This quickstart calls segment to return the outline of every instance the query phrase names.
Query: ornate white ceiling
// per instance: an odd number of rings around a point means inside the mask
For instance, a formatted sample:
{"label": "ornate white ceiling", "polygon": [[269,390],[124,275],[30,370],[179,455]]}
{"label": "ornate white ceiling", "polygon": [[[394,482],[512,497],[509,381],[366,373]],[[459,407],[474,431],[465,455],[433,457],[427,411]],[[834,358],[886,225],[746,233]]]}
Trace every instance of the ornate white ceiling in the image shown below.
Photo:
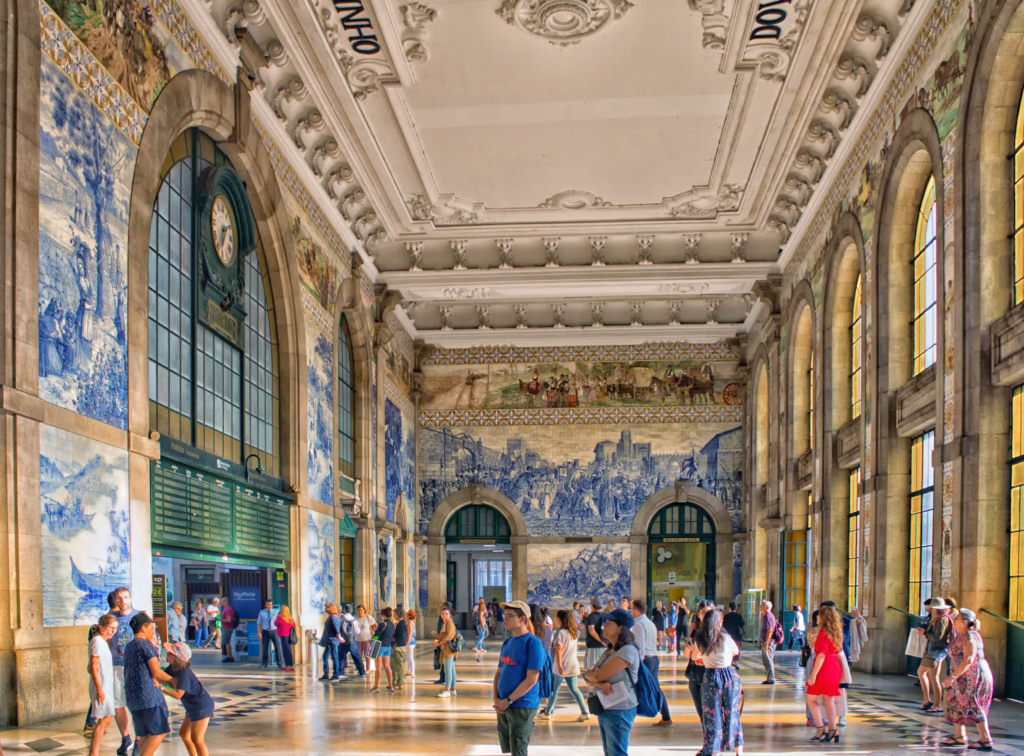
{"label": "ornate white ceiling", "polygon": [[925,16],[912,0],[492,0],[408,2],[382,0],[186,0],[189,8],[202,9],[236,48],[239,29],[246,28],[268,60],[257,81],[263,102],[296,149],[289,156],[325,201],[336,206],[375,263],[381,281],[404,294],[408,327],[436,344],[580,340],[576,329],[589,329],[587,339],[708,338],[708,326],[736,334],[756,315],[751,286],[777,270],[778,256],[855,118],[860,103],[884,68],[895,39]]}

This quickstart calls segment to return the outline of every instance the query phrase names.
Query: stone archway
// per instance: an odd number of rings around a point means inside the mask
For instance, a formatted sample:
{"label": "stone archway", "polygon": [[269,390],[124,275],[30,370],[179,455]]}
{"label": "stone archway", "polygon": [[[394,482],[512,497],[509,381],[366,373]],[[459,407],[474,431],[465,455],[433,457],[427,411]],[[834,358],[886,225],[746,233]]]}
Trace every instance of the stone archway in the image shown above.
{"label": "stone archway", "polygon": [[640,508],[635,516],[630,534],[630,567],[632,591],[635,596],[638,590],[646,590],[648,577],[647,562],[647,551],[649,543],[648,529],[653,518],[664,507],[677,503],[688,503],[698,505],[710,516],[716,531],[716,602],[728,603],[733,597],[733,547],[734,537],[731,517],[727,509],[717,497],[700,488],[677,480],[674,486],[663,489],[649,497]]}
{"label": "stone archway", "polygon": [[427,630],[434,629],[438,615],[438,607],[446,598],[446,544],[444,534],[448,522],[457,511],[469,505],[484,504],[492,507],[501,513],[509,524],[513,568],[512,589],[513,597],[525,600],[527,588],[527,525],[521,512],[510,498],[479,483],[472,483],[468,487],[451,494],[442,501],[429,520],[426,543],[428,562],[428,604],[424,611]]}

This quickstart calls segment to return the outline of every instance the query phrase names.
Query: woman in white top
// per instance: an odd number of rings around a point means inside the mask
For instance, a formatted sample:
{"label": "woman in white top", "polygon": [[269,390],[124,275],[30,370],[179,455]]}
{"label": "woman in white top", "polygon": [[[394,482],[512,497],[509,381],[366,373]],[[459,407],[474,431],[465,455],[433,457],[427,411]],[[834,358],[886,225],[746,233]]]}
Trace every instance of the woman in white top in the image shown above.
{"label": "woman in white top", "polygon": [[555,630],[552,643],[553,670],[552,681],[552,692],[543,711],[538,715],[538,719],[550,719],[556,702],[561,682],[565,681],[570,692],[580,708],[580,715],[576,721],[587,721],[590,716],[583,696],[578,685],[578,677],[580,670],[577,647],[578,641],[578,631],[572,611],[563,609],[557,611],[554,621]]}
{"label": "woman in white top", "polygon": [[101,617],[98,622],[89,629],[89,664],[88,669],[90,677],[89,689],[91,704],[91,715],[96,722],[92,735],[90,750],[90,756],[98,756],[103,736],[115,713],[113,666],[109,642],[118,628],[118,620],[114,615],[106,614]]}
{"label": "woman in white top", "polygon": [[740,716],[742,688],[738,675],[732,665],[733,659],[740,652],[731,636],[722,630],[723,614],[720,609],[714,608],[707,612],[694,638],[694,642],[701,654],[705,669],[701,690],[702,695],[704,743],[702,751],[703,756],[716,756],[725,750],[735,750],[738,755],[743,752],[743,738]]}
{"label": "woman in white top", "polygon": [[358,651],[362,658],[365,665],[368,669],[370,665],[369,652],[370,643],[377,624],[372,616],[369,616],[364,606],[360,605],[357,608],[357,615],[356,620],[358,631],[356,637],[356,643]]}

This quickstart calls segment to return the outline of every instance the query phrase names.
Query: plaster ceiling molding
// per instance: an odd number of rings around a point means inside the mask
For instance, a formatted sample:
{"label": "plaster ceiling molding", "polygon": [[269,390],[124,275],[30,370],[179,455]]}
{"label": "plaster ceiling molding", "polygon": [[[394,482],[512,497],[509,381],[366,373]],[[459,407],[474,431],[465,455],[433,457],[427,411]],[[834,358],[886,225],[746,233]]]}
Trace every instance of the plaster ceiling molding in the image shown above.
{"label": "plaster ceiling molding", "polygon": [[755,299],[753,295],[749,293],[745,293],[740,297],[744,304],[744,311],[746,316],[749,316],[753,308],[755,303]]}
{"label": "plaster ceiling molding", "polygon": [[566,324],[565,320],[566,316],[566,307],[565,303],[552,303],[551,308],[552,314],[554,321],[553,328],[565,328]]}
{"label": "plaster ceiling molding", "polygon": [[731,263],[741,263],[745,262],[744,252],[744,248],[749,237],[749,233],[739,233],[731,235]]}
{"label": "plaster ceiling molding", "polygon": [[406,242],[405,246],[410,256],[410,266],[408,270],[422,272],[422,259],[423,241],[413,241],[411,242]]}
{"label": "plaster ceiling molding", "polygon": [[378,227],[368,232],[364,240],[364,246],[372,258],[376,258],[380,245],[388,240],[388,233],[383,227]]}
{"label": "plaster ceiling molding", "polygon": [[875,57],[875,61],[880,61],[888,55],[895,37],[892,27],[888,21],[872,14],[865,14],[857,21],[851,38],[856,41],[863,41],[869,39],[878,42],[878,48]]}
{"label": "plaster ceiling molding", "polygon": [[356,100],[364,100],[371,94],[377,91],[385,81],[397,81],[398,77],[376,34],[375,20],[360,0],[309,0],[314,12],[348,86]]}
{"label": "plaster ceiling molding", "polygon": [[304,100],[308,97],[309,93],[304,83],[297,77],[292,77],[284,83],[277,87],[272,99],[271,104],[273,110],[278,119],[284,122],[288,122],[288,115],[285,110],[285,103],[291,103],[300,102]]}
{"label": "plaster ceiling molding", "polygon": [[442,305],[438,307],[441,318],[441,330],[449,331],[453,329],[453,325],[452,306],[448,305]]}
{"label": "plaster ceiling molding", "polygon": [[250,26],[258,27],[266,23],[266,16],[257,0],[246,0],[239,6],[232,6],[226,11],[224,19],[224,30],[226,39],[232,47],[239,48],[241,45],[239,31]]}
{"label": "plaster ceiling molding", "polygon": [[730,19],[726,14],[726,0],[687,0],[690,10],[701,13],[702,39],[702,47],[707,50],[721,52],[725,50],[729,31]]}
{"label": "plaster ceiling molding", "polygon": [[538,208],[549,209],[555,209],[576,210],[595,207],[613,207],[612,203],[588,192],[575,190],[570,190],[557,193],[538,205]]}
{"label": "plaster ceiling molding", "polygon": [[808,203],[812,193],[812,189],[808,181],[801,176],[791,173],[784,182],[782,189],[782,194],[787,197],[793,200],[802,208]]}
{"label": "plaster ceiling molding", "polygon": [[653,265],[653,255],[652,248],[655,237],[652,233],[647,235],[637,235],[638,251],[638,265]]}
{"label": "plaster ceiling molding", "polygon": [[428,34],[426,24],[433,21],[437,18],[437,11],[419,2],[410,2],[399,7],[404,27],[400,34],[405,57],[411,63],[423,63],[427,61],[428,55],[425,43]]}
{"label": "plaster ceiling molding", "polygon": [[693,189],[675,196],[665,198],[661,201],[664,207],[673,218],[689,219],[715,219],[720,212],[736,211],[739,207],[744,190],[744,186],[726,183],[719,191],[706,188],[702,189]]}
{"label": "plaster ceiling molding", "polygon": [[593,236],[588,239],[592,249],[591,260],[591,265],[597,267],[605,266],[607,264],[604,251],[608,238],[607,236]]}
{"label": "plaster ceiling molding", "polygon": [[515,304],[514,308],[516,327],[518,329],[529,329],[527,305],[523,304]]}
{"label": "plaster ceiling molding", "polygon": [[614,21],[622,18],[633,5],[629,0],[504,0],[496,12],[506,23],[530,34],[546,39],[552,44],[563,46],[578,44],[585,38],[596,33]]}
{"label": "plaster ceiling molding", "polygon": [[681,324],[681,313],[682,303],[679,301],[669,301],[668,316],[669,325],[677,326]]}
{"label": "plaster ceiling molding", "polygon": [[827,124],[821,121],[813,121],[809,126],[807,132],[807,136],[811,143],[821,152],[822,156],[825,160],[829,160],[834,154],[839,144],[839,137],[835,130]]}
{"label": "plaster ceiling molding", "polygon": [[813,186],[817,185],[821,179],[827,166],[824,160],[818,155],[807,149],[801,149],[797,154],[794,163],[794,169],[808,176],[809,183]]}
{"label": "plaster ceiling molding", "polygon": [[494,290],[490,287],[447,287],[442,292],[444,297],[448,299],[474,300],[479,299],[491,299],[494,295]]}
{"label": "plaster ceiling molding", "polygon": [[346,185],[351,184],[354,180],[354,173],[351,167],[348,163],[341,163],[328,170],[324,170],[324,175],[323,186],[329,197],[336,202],[340,200],[339,191],[344,192]]}
{"label": "plaster ceiling molding", "polygon": [[341,196],[338,202],[338,208],[344,218],[351,222],[357,217],[357,209],[366,202],[366,198],[365,193],[360,186],[355,186]]}
{"label": "plaster ceiling molding", "polygon": [[842,132],[848,128],[856,112],[856,107],[849,97],[842,93],[835,90],[829,90],[822,97],[819,107],[819,111],[824,114],[837,114],[840,120],[838,130]]}
{"label": "plaster ceiling molding", "polygon": [[263,51],[270,65],[277,69],[284,68],[290,61],[287,51],[279,40],[273,39],[263,47]]}
{"label": "plaster ceiling molding", "polygon": [[451,240],[450,245],[453,252],[455,260],[453,270],[466,270],[468,240],[463,239],[461,240]]}
{"label": "plaster ceiling molding", "polygon": [[436,202],[431,202],[424,194],[414,194],[409,196],[406,202],[413,220],[422,221],[430,221],[436,226],[443,226],[466,225],[476,223],[483,211],[483,203],[474,203],[460,199],[451,194],[438,196]]}
{"label": "plaster ceiling molding", "polygon": [[590,302],[591,312],[591,326],[596,328],[599,327],[604,327],[604,316],[603,312],[604,306],[604,302]]}
{"label": "plaster ceiling molding", "polygon": [[306,139],[316,140],[317,136],[323,132],[326,126],[323,116],[318,110],[314,109],[304,115],[296,119],[292,132],[293,141],[298,149],[305,154],[311,147],[306,143]]}
{"label": "plaster ceiling molding", "polygon": [[322,179],[324,167],[341,157],[341,151],[337,141],[330,137],[314,146],[311,152],[309,164],[310,168],[317,177]]}
{"label": "plaster ceiling molding", "polygon": [[750,3],[750,20],[736,68],[740,69],[754,67],[760,79],[782,83],[789,73],[796,50],[806,24],[813,0],[797,0],[791,4],[789,0],[783,2],[759,1]]}
{"label": "plaster ceiling molding", "polygon": [[499,269],[511,269],[513,266],[512,247],[514,240],[510,238],[495,239],[495,244],[499,252]]}
{"label": "plaster ceiling molding", "polygon": [[490,321],[490,309],[489,305],[477,305],[476,309],[478,317],[478,329],[483,330],[491,330],[492,328]]}
{"label": "plaster ceiling molding", "polygon": [[710,283],[703,282],[683,282],[663,283],[658,286],[658,293],[664,295],[699,295],[708,292],[710,288]]}
{"label": "plaster ceiling molding", "polygon": [[837,81],[849,81],[854,84],[857,99],[864,98],[873,80],[873,70],[865,60],[853,55],[845,55],[839,61],[836,66],[834,77]]}
{"label": "plaster ceiling molding", "polygon": [[547,237],[542,239],[545,250],[545,256],[546,258],[545,267],[559,267],[558,246],[560,241],[560,237]]}
{"label": "plaster ceiling molding", "polygon": [[721,303],[721,299],[710,299],[706,301],[706,324],[718,324],[719,310]]}
{"label": "plaster ceiling molding", "polygon": [[700,263],[698,250],[701,239],[701,234],[691,234],[684,236],[685,252],[685,263],[692,264],[696,264]]}
{"label": "plaster ceiling molding", "polygon": [[630,327],[639,327],[644,325],[643,312],[643,301],[630,301]]}

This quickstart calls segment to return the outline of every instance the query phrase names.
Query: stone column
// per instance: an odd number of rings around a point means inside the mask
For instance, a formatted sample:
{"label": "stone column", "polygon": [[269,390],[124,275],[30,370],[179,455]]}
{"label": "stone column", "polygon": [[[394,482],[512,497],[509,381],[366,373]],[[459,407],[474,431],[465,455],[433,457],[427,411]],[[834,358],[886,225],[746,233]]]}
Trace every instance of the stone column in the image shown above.
{"label": "stone column", "polygon": [[734,538],[733,534],[716,534],[716,594],[715,599],[716,603],[727,605],[732,600],[733,590],[733,544]]}

